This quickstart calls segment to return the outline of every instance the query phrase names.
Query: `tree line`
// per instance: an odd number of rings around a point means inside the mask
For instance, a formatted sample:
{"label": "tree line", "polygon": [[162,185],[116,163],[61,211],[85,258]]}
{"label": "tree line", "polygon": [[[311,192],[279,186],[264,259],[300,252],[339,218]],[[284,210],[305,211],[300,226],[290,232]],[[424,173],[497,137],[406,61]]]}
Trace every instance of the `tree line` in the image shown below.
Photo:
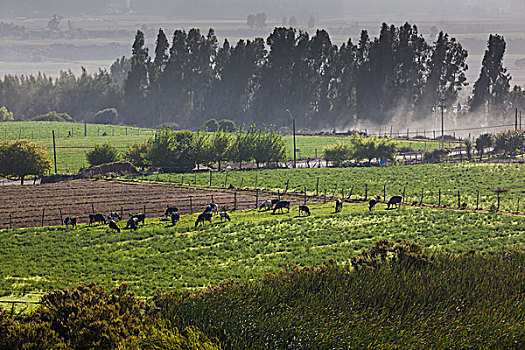
{"label": "tree line", "polygon": [[217,164],[219,172],[224,162],[229,161],[237,163],[241,169],[244,162],[255,162],[257,166],[287,161],[287,156],[282,135],[276,132],[274,128],[259,128],[254,126],[247,128],[240,126],[235,133],[229,133],[219,129],[214,132],[199,131],[195,132],[184,130],[173,130],[167,127],[158,130],[155,135],[146,142],[130,145],[124,153],[120,154],[116,148],[108,144],[101,144],[86,153],[86,158],[91,165],[97,165],[123,159],[132,163],[136,166],[141,168],[150,167],[172,172],[177,171],[183,172],[192,171],[195,167],[200,168],[201,165],[210,166]]}
{"label": "tree line", "polygon": [[[131,125],[151,126],[170,125],[186,128],[201,128],[208,119],[230,119],[239,124],[290,126],[292,116],[302,128],[311,130],[355,125],[360,122],[385,125],[401,120],[423,120],[442,104],[452,106],[457,102],[458,92],[466,86],[467,52],[455,38],[440,31],[433,43],[428,43],[415,25],[407,23],[398,27],[384,23],[378,36],[372,39],[365,29],[355,44],[351,39],[339,46],[334,44],[326,30],[317,30],[313,36],[294,28],[278,27],[265,39],[241,40],[232,45],[227,39],[220,45],[212,28],[204,35],[199,29],[175,30],[170,40],[161,28],[158,32],[154,52],[150,54],[144,33],[138,29],[133,43],[131,58],[117,58],[109,72],[103,70],[91,75],[84,72],[77,78],[70,72],[63,72],[56,80],[42,75],[17,77],[7,75],[0,83],[0,106],[5,106],[19,121],[52,111],[67,113],[77,120],[91,120],[98,111],[115,107],[119,116],[110,122]],[[480,74],[468,103],[471,110],[477,113],[498,113],[516,107],[525,108],[525,92],[519,87],[510,88],[510,76],[502,63],[506,45],[503,36],[490,35]]]}
{"label": "tree line", "polygon": [[327,146],[323,148],[323,159],[328,162],[332,162],[334,165],[338,166],[351,160],[358,161],[366,160],[370,163],[375,159],[379,161],[389,161],[393,163],[397,163],[397,158],[399,145],[392,139],[385,136],[381,138],[376,136],[364,137],[358,135],[354,135],[349,138],[349,143],[338,141],[335,144]]}

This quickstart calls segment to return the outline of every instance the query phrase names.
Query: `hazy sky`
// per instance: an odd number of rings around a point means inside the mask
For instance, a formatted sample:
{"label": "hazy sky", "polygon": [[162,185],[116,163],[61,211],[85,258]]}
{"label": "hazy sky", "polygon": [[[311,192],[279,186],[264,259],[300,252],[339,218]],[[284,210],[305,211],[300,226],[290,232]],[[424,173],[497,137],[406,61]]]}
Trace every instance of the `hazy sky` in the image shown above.
{"label": "hazy sky", "polygon": [[125,7],[128,2],[135,13],[154,14],[160,14],[188,18],[233,18],[244,17],[251,12],[265,12],[269,15],[278,16],[282,13],[302,13],[309,12],[321,17],[329,17],[361,15],[381,15],[388,14],[412,16],[418,15],[425,16],[448,16],[489,17],[503,14],[509,16],[523,15],[525,8],[525,0],[501,0],[495,1],[479,0],[323,0],[195,0],[21,0],[0,0],[1,17],[16,16],[33,16],[57,13],[66,15],[99,14],[106,12],[111,8]]}

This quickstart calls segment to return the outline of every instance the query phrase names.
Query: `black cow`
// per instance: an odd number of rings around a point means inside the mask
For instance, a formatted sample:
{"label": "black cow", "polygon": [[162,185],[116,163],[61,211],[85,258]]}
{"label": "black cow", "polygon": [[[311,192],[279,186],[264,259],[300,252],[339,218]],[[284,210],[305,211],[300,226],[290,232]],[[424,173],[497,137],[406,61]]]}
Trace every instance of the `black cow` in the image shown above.
{"label": "black cow", "polygon": [[120,229],[116,223],[112,218],[109,222],[109,229],[114,230],[115,230],[119,233],[120,233]]}
{"label": "black cow", "polygon": [[107,223],[106,219],[102,214],[96,213],[98,214],[90,214],[89,217],[89,225],[93,224],[94,223],[102,223],[102,221],[105,225]]}
{"label": "black cow", "polygon": [[174,213],[178,212],[178,208],[174,206],[167,206],[167,208],[165,212],[165,217],[167,217],[173,214]]}
{"label": "black cow", "polygon": [[145,220],[146,216],[144,213],[138,213],[140,214],[132,215],[134,214],[129,214],[130,219],[131,218],[133,217],[137,219],[137,223],[142,223],[143,226],[145,224]]}
{"label": "black cow", "polygon": [[120,221],[121,219],[120,215],[116,212],[111,212],[108,218],[113,220]]}
{"label": "black cow", "polygon": [[226,212],[221,212],[220,214],[220,219],[222,223],[223,219],[224,219],[224,221],[228,220],[226,221],[231,221],[231,219],[228,213]]}
{"label": "black cow", "polygon": [[344,202],[340,199],[337,199],[335,203],[335,212],[337,213],[342,211],[343,203]]}
{"label": "black cow", "polygon": [[212,213],[210,212],[204,212],[199,215],[195,223],[195,227],[197,227],[201,222],[204,226],[204,222],[207,221],[211,224],[212,222]]}
{"label": "black cow", "polygon": [[127,222],[127,224],[125,228],[123,229],[127,229],[136,230],[138,229],[138,220],[136,217],[132,216],[130,216]]}
{"label": "black cow", "polygon": [[178,212],[173,212],[171,215],[171,221],[173,226],[180,220],[180,216]]}
{"label": "black cow", "polygon": [[402,196],[394,196],[390,198],[387,204],[387,209],[390,209],[391,204],[394,208],[397,204],[398,207],[400,207],[402,200]]}
{"label": "black cow", "polygon": [[369,201],[369,211],[371,211],[376,204],[379,203],[380,199],[379,195],[378,197],[374,198]]}
{"label": "black cow", "polygon": [[273,210],[273,215],[278,209],[282,213],[284,208],[288,209],[288,213],[290,210],[290,202],[288,201],[281,201],[277,202]]}
{"label": "black cow", "polygon": [[77,222],[77,218],[75,217],[66,217],[64,220],[64,224],[65,224],[67,229],[70,224],[74,229],[76,226]]}
{"label": "black cow", "polygon": [[308,216],[310,216],[311,213],[309,207],[305,205],[300,205],[299,208],[299,216],[301,216],[303,212],[304,213]]}
{"label": "black cow", "polygon": [[204,213],[212,213],[214,212],[218,214],[218,205],[214,203],[208,205],[207,206],[204,211]]}

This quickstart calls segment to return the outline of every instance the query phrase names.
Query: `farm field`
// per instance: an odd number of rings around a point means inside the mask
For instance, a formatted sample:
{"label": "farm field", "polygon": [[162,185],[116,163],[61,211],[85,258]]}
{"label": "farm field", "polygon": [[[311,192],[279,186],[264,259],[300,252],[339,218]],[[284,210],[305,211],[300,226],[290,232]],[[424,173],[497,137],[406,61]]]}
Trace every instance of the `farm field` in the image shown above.
{"label": "farm field", "polygon": [[379,238],[387,238],[393,241],[404,239],[420,243],[431,251],[452,252],[463,252],[473,249],[487,251],[519,250],[525,247],[525,217],[422,208],[404,207],[397,210],[386,210],[383,204],[370,213],[366,204],[345,204],[342,213],[333,214],[333,203],[312,206],[312,217],[298,217],[296,206],[290,213],[274,214],[252,210],[231,212],[232,222],[221,223],[215,218],[213,224],[194,228],[195,215],[183,215],[181,221],[174,227],[159,219],[148,220],[145,226],[136,231],[108,232],[106,225],[88,227],[83,225],[72,231],[62,227],[32,228],[0,231],[0,253],[3,257],[0,263],[0,287],[5,301],[28,293],[43,292],[90,282],[113,286],[125,282],[140,295],[152,295],[156,289],[199,288],[212,285],[229,278],[248,279],[261,277],[270,272],[277,272],[287,264],[319,266],[331,258],[345,264],[363,249],[371,247]]}
{"label": "farm field", "polygon": [[[518,198],[521,199],[520,213],[525,212],[525,183],[523,179],[525,164],[464,163],[444,164],[425,164],[405,166],[381,167],[319,168],[278,169],[251,171],[232,171],[212,174],[212,186],[220,187],[231,184],[237,187],[258,188],[285,191],[288,182],[288,191],[298,192],[306,190],[309,195],[316,195],[317,179],[319,179],[318,195],[322,195],[326,192],[327,197],[340,196],[344,193],[345,198],[364,199],[366,190],[368,199],[379,195],[383,201],[384,189],[387,199],[391,196],[405,194],[405,203],[420,202],[423,190],[423,204],[458,207],[458,190],[460,194],[460,205],[466,204],[468,208],[475,208],[479,190],[479,202],[478,209],[489,210],[492,204],[497,205],[497,194],[492,191],[498,187],[510,190],[500,197],[500,210],[511,212],[518,212]],[[158,176],[159,181],[168,181],[180,183],[184,177],[186,183],[194,184],[195,175],[199,186],[209,186],[209,173],[198,173],[196,174],[163,174]],[[157,174],[147,177],[152,181],[157,180]],[[439,202],[439,190],[441,190],[441,202]]]}
{"label": "farm field", "polygon": [[[75,173],[81,168],[87,166],[86,162],[85,153],[97,144],[108,142],[123,152],[129,144],[147,141],[155,132],[155,129],[148,129],[122,126],[87,124],[87,137],[84,137],[84,123],[56,122],[2,122],[0,126],[0,138],[9,140],[20,139],[28,139],[45,147],[52,158],[53,156],[52,130],[55,130],[57,153],[57,169],[59,173]],[[300,158],[307,158],[322,157],[322,151],[325,146],[333,144],[338,141],[347,142],[350,138],[342,136],[304,136],[298,135],[296,139],[297,148],[301,151],[296,155]],[[429,141],[417,141],[399,140],[400,146],[418,150],[430,149],[439,147],[439,142]],[[287,134],[284,139],[289,158],[293,160],[293,137]],[[454,148],[454,142],[450,145]]]}
{"label": "farm field", "polygon": [[[187,187],[183,188],[160,184],[152,185],[146,184],[114,183],[105,181],[75,180],[53,184],[46,184],[34,186],[6,186],[2,188],[2,202],[0,206],[0,228],[8,228],[11,214],[11,227],[34,227],[42,225],[42,214],[44,214],[44,226],[61,225],[61,217],[73,216],[79,218],[80,222],[87,223],[88,217],[93,211],[107,215],[112,211],[120,213],[127,219],[128,213],[146,212],[148,217],[159,217],[163,215],[167,205],[176,205],[182,214],[200,212],[204,206],[212,202],[233,209],[236,201],[238,209],[254,208],[256,203],[255,193],[207,191]],[[294,203],[299,201],[287,195],[286,199],[291,199]]]}

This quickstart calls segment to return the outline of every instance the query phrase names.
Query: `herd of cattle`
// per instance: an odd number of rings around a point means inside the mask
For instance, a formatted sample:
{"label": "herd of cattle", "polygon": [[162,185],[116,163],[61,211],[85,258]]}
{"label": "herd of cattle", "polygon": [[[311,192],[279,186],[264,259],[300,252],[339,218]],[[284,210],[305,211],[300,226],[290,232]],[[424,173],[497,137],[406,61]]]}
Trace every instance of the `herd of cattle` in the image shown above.
{"label": "herd of cattle", "polygon": [[[204,211],[198,216],[195,222],[195,227],[206,222],[212,223],[213,214],[219,215],[221,221],[231,221],[229,214],[224,210],[219,213],[219,208],[217,204],[213,203],[206,206]],[[114,230],[120,233],[121,231],[117,223],[122,220],[121,216],[116,212],[112,212],[106,217],[99,213],[89,215],[89,226],[96,223],[108,225],[109,230]],[[285,208],[290,213],[290,201],[285,201],[277,199],[271,199],[263,202],[259,208],[259,211],[265,210],[266,211],[273,210],[272,214],[279,212],[283,213]],[[137,230],[140,224],[144,225],[146,216],[143,212],[136,214],[130,214],[124,230]],[[180,220],[180,216],[178,208],[174,206],[167,206],[165,213],[165,218],[170,218],[173,226]],[[392,196],[387,204],[387,210],[391,207],[400,207],[402,200],[402,196]],[[306,205],[298,205],[299,216],[305,215],[310,217],[311,213],[310,208]],[[76,227],[77,217],[67,217],[63,220],[67,229],[69,226]],[[343,202],[340,198],[335,201],[335,213],[342,212]],[[376,204],[380,201],[380,197],[369,200],[369,210],[371,211]]]}

